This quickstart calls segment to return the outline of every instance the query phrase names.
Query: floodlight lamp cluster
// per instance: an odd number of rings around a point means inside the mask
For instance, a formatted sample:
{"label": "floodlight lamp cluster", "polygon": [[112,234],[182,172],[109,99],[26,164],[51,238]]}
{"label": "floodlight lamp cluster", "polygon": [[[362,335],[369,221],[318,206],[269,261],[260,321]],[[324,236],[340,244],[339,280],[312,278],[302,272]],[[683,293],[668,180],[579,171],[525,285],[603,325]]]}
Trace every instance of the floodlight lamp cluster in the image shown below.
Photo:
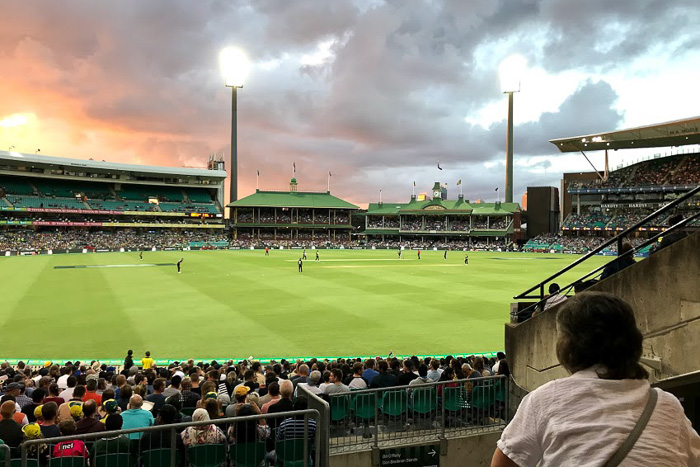
{"label": "floodlight lamp cluster", "polygon": [[250,69],[250,63],[245,53],[237,48],[229,47],[222,50],[219,57],[220,68],[225,81],[225,85],[228,87],[242,88]]}

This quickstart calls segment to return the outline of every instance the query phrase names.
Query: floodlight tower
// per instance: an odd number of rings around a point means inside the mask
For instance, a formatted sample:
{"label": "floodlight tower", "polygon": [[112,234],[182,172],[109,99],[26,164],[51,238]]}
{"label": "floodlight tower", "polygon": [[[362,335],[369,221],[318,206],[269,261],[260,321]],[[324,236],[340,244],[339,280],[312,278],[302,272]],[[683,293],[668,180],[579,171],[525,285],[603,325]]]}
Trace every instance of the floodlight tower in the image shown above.
{"label": "floodlight tower", "polygon": [[505,203],[513,203],[513,94],[520,91],[520,80],[525,68],[525,62],[524,58],[518,55],[514,55],[505,59],[501,64],[499,70],[502,92],[508,93],[508,118],[507,141],[506,171],[505,190]]}
{"label": "floodlight tower", "polygon": [[221,51],[219,59],[221,71],[225,81],[225,86],[232,88],[232,109],[231,132],[231,149],[230,172],[230,202],[237,201],[237,89],[242,88],[249,71],[250,66],[249,61],[245,53],[239,49],[230,47]]}

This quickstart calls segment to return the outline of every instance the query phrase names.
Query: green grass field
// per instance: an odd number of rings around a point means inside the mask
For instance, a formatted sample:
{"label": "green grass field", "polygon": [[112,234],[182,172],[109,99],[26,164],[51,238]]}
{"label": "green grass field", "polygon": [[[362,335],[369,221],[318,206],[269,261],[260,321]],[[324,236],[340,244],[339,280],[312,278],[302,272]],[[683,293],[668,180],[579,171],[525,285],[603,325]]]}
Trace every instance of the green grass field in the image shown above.
{"label": "green grass field", "polygon": [[[395,250],[320,250],[321,262],[313,262],[314,250],[308,250],[303,274],[298,273],[296,261],[302,252],[274,250],[266,258],[262,250],[244,251],[146,252],[141,262],[137,253],[112,253],[0,258],[0,280],[3,285],[0,304],[3,334],[0,346],[0,358],[85,359],[121,358],[130,347],[138,355],[149,349],[157,359],[329,356],[404,354],[461,354],[501,350],[511,297],[573,261],[576,257],[569,255],[471,252],[469,266],[463,265],[464,253],[450,251],[445,261],[441,251],[424,251],[419,262],[415,252],[406,251],[400,261]],[[564,277],[572,280],[606,261],[598,256]],[[173,263],[184,256],[183,274],[177,274],[175,266],[148,266],[157,263]],[[55,268],[59,266],[94,266],[78,268]]]}

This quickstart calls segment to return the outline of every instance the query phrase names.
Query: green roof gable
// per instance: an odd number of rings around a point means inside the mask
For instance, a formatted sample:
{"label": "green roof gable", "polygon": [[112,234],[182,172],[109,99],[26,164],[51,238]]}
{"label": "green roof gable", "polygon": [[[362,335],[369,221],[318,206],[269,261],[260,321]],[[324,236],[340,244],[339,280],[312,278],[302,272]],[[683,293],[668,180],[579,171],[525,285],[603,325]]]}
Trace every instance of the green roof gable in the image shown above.
{"label": "green roof gable", "polygon": [[327,192],[293,192],[259,191],[253,194],[228,204],[227,207],[282,207],[305,208],[322,208],[345,209],[357,210],[360,208],[354,205],[334,196]]}

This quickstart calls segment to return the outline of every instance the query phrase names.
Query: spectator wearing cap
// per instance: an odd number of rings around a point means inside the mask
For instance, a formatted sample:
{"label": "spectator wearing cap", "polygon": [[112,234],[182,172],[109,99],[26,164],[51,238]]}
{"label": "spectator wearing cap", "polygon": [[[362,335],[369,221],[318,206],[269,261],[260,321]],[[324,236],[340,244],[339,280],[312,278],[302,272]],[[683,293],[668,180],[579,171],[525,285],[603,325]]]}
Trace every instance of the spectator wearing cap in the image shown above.
{"label": "spectator wearing cap", "polygon": [[[124,435],[118,435],[99,439],[95,442],[94,449],[94,455],[97,456],[113,454],[118,454],[129,453],[133,455],[129,438]],[[117,431],[122,429],[123,421],[121,415],[115,413],[105,422],[105,431]]]}
{"label": "spectator wearing cap", "polygon": [[[24,383],[18,382],[18,386],[19,392],[15,397],[15,402],[23,409],[27,405],[32,404],[32,399],[26,395],[26,387]],[[9,386],[13,385],[11,383]]]}
{"label": "spectator wearing cap", "polygon": [[[140,441],[140,452],[154,449],[171,448],[171,436],[169,430],[161,430],[159,431],[150,431],[144,434]],[[160,426],[169,425],[175,423],[179,412],[175,406],[168,404],[164,404],[159,411],[157,416],[156,425]],[[184,459],[184,446],[181,437],[176,436],[176,447],[181,453]]]}
{"label": "spectator wearing cap", "polygon": [[154,404],[152,411],[156,415],[160,409],[165,403],[166,397],[163,393],[165,386],[165,379],[161,378],[158,378],[153,381],[153,394],[147,395],[146,400]]}
{"label": "spectator wearing cap", "polygon": [[[283,380],[280,384],[280,394],[281,398],[275,403],[270,406],[267,411],[267,414],[273,414],[282,412],[293,411],[293,402],[292,398],[294,389],[292,383],[288,380]],[[265,420],[274,430],[282,420],[278,418],[270,418]]]}
{"label": "spectator wearing cap", "polygon": [[320,389],[318,385],[321,379],[321,373],[317,370],[313,370],[309,375],[306,383],[299,383],[295,392],[295,397],[300,395],[299,387],[302,387],[310,392],[314,394],[322,394],[323,390]]}
{"label": "spectator wearing cap", "polygon": [[58,415],[58,419],[59,425],[61,421],[71,419],[72,417],[71,408],[77,405],[82,406],[82,398],[86,392],[85,386],[79,385],[74,388],[73,397],[65,403],[59,406]]}
{"label": "spectator wearing cap", "polygon": [[83,402],[90,400],[95,400],[96,404],[101,406],[102,400],[102,396],[97,393],[98,377],[95,373],[87,376],[86,381],[86,393],[83,397]]}
{"label": "spectator wearing cap", "polygon": [[180,376],[173,376],[171,380],[171,384],[163,392],[163,394],[166,398],[172,395],[178,394],[178,396],[181,392],[180,384],[182,380]]}
{"label": "spectator wearing cap", "polygon": [[281,399],[280,392],[280,387],[278,381],[272,381],[268,386],[268,394],[260,399],[263,404],[260,413],[266,414],[271,406],[277,402]]}
{"label": "spectator wearing cap", "polygon": [[[49,451],[47,444],[34,444],[28,446],[26,450],[28,459],[38,459],[41,465],[45,465],[48,463]],[[35,423],[26,425],[22,428],[23,440],[26,441],[45,438],[39,425]]]}
{"label": "spectator wearing cap", "polygon": [[28,404],[23,407],[22,412],[27,416],[29,423],[33,423],[37,421],[37,418],[34,413],[36,408],[43,404],[44,397],[46,396],[46,392],[42,389],[35,389],[32,394],[32,403]]}
{"label": "spectator wearing cap", "polygon": [[101,418],[100,422],[106,425],[107,419],[112,415],[119,413],[120,409],[116,400],[112,399],[107,399],[109,400],[104,401],[102,407],[104,414],[103,418]]}
{"label": "spectator wearing cap", "polygon": [[58,411],[58,405],[54,402],[49,402],[42,405],[41,408],[42,421],[40,424],[42,435],[46,438],[56,437],[60,436],[60,431],[56,423]]}
{"label": "spectator wearing cap", "polygon": [[250,387],[243,385],[238,385],[234,390],[234,398],[235,402],[231,404],[226,408],[225,415],[227,417],[232,417],[237,415],[237,412],[240,407],[241,406],[246,403],[247,396],[250,391]]}
{"label": "spectator wearing cap", "polygon": [[12,448],[17,448],[23,440],[23,434],[19,424],[14,421],[13,416],[15,412],[15,402],[8,400],[0,405],[0,415],[2,419],[0,421],[0,437],[5,443],[7,445]]}
{"label": "spectator wearing cap", "polygon": [[[81,440],[72,440],[66,441],[54,445],[52,457],[56,458],[63,457],[83,457],[87,459],[89,457],[89,453],[83,441]],[[59,423],[59,428],[62,436],[70,436],[75,434],[76,428],[76,424],[74,420],[65,420]]]}
{"label": "spectator wearing cap", "polygon": [[[140,428],[152,426],[154,425],[154,418],[150,411],[144,410],[142,407],[143,400],[141,396],[137,395],[133,395],[130,400],[127,410],[122,414],[123,422],[123,429]],[[127,435],[130,439],[140,439],[143,434],[141,431],[136,433],[132,433]]]}
{"label": "spectator wearing cap", "polygon": [[77,423],[76,434],[84,434],[104,431],[106,426],[97,419],[97,405],[96,401],[92,399],[89,399],[84,402],[82,409],[83,409],[83,418]]}

